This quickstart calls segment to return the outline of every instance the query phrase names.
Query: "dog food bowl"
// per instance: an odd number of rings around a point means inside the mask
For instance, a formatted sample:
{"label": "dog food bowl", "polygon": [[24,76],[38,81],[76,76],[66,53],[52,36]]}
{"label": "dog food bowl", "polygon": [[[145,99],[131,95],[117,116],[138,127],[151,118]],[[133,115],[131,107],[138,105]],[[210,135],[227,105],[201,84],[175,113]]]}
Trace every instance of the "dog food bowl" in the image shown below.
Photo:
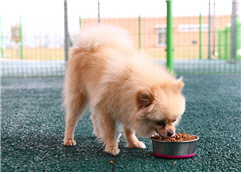
{"label": "dog food bowl", "polygon": [[197,137],[196,135],[197,139],[186,141],[179,141],[171,142],[173,141],[168,142],[168,141],[157,140],[151,139],[152,140],[153,150],[153,154],[158,157],[165,158],[171,158],[175,159],[184,158],[189,158],[194,156],[197,146],[197,142],[199,139],[198,135]]}

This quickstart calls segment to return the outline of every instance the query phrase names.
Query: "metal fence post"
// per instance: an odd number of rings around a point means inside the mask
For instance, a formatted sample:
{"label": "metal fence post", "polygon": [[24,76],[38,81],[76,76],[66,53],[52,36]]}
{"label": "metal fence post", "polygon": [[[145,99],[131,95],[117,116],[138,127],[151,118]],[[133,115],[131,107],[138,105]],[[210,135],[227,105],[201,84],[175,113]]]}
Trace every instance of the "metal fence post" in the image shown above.
{"label": "metal fence post", "polygon": [[69,39],[68,24],[68,19],[67,6],[67,2],[68,1],[64,0],[64,24],[65,40],[65,62],[67,62],[69,58]]}
{"label": "metal fence post", "polygon": [[232,0],[232,8],[231,23],[231,60],[233,63],[236,59],[236,9],[237,3],[236,1],[238,0]]}
{"label": "metal fence post", "polygon": [[22,20],[20,15],[20,30],[19,28],[20,36],[20,58],[23,59],[23,37],[22,24]]}
{"label": "metal fence post", "polygon": [[219,27],[218,30],[218,58],[221,58],[222,54],[221,53],[221,31]]}
{"label": "metal fence post", "polygon": [[0,15],[0,30],[1,34],[0,32],[1,36],[1,44],[0,42],[1,46],[1,58],[4,58],[4,54],[3,45],[3,28],[2,19]]}
{"label": "metal fence post", "polygon": [[241,55],[242,54],[238,53],[239,48],[240,50],[241,48],[240,49],[241,45],[241,24],[239,20],[237,18],[236,21],[236,51],[235,49],[236,53],[236,60],[240,60],[241,59]]}
{"label": "metal fence post", "polygon": [[167,66],[170,72],[173,73],[174,69],[173,54],[173,24],[172,7],[172,0],[166,0],[167,4],[167,41],[166,39],[167,43]]}
{"label": "metal fence post", "polygon": [[199,59],[202,59],[202,15],[200,12],[199,21]]}
{"label": "metal fence post", "polygon": [[228,60],[230,57],[229,52],[230,54],[230,43],[229,36],[230,28],[227,24],[226,27],[226,28],[224,32],[225,32],[225,60]]}
{"label": "metal fence post", "polygon": [[100,1],[98,0],[98,24],[102,23],[101,22],[100,13]]}
{"label": "metal fence post", "polygon": [[211,59],[211,0],[209,0],[209,8],[208,23],[208,59]]}
{"label": "metal fence post", "polygon": [[80,16],[79,17],[79,25],[81,31],[82,24],[82,20]]}
{"label": "metal fence post", "polygon": [[212,52],[213,54],[211,55],[216,56],[217,55],[216,48],[216,21],[215,6],[215,0],[213,0],[213,32],[212,30],[213,34],[213,48]]}
{"label": "metal fence post", "polygon": [[138,34],[139,44],[138,42],[139,46],[139,49],[141,49],[141,18],[139,14],[138,21]]}

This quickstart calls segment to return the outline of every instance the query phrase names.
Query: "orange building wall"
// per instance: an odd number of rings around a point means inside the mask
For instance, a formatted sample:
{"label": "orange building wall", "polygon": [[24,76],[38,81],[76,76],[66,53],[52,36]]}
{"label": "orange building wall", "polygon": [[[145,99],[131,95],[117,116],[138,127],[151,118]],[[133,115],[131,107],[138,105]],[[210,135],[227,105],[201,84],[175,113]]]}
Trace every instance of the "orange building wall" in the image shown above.
{"label": "orange building wall", "polygon": [[[199,57],[199,31],[185,32],[179,32],[179,25],[186,24],[199,24],[199,16],[189,17],[185,16],[183,17],[173,17],[173,24],[174,36],[173,34],[174,52],[175,58],[191,58],[189,57],[195,58]],[[165,50],[165,46],[158,46],[158,31],[157,26],[162,26],[166,27],[166,17],[141,17],[141,47],[154,57],[157,58],[165,58],[166,54]],[[101,21],[103,23],[112,24],[123,28],[129,32],[134,41],[136,46],[139,47],[139,25],[138,18],[102,18]],[[218,36],[217,32],[218,28],[224,29],[226,24],[231,23],[231,16],[217,16],[216,19],[215,37],[216,49],[217,51],[217,46]],[[207,56],[208,35],[208,31],[202,31],[202,45],[203,57]],[[88,26],[92,24],[96,23],[97,19],[90,18],[88,19],[82,19],[82,30]],[[208,16],[202,16],[202,24],[208,24]],[[213,26],[211,31],[212,39],[213,37]],[[195,44],[191,43],[195,40]],[[211,42],[213,45],[213,38]],[[213,19],[212,21],[212,27],[213,25]]]}

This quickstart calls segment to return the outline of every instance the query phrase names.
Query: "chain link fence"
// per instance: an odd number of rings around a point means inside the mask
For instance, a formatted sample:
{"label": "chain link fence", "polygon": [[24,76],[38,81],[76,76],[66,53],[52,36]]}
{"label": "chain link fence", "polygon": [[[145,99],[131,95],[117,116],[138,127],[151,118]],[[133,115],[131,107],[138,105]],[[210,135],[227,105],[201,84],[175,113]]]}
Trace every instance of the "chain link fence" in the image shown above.
{"label": "chain link fence", "polygon": [[[219,0],[212,1],[202,0],[197,1],[191,0],[173,0],[173,42],[174,72],[178,74],[223,74],[241,73],[241,27],[238,1],[234,0],[227,0],[223,1]],[[21,2],[10,0],[0,6],[1,15],[0,13],[1,61],[1,77],[40,77],[63,76],[65,72],[65,55],[64,42],[65,38],[64,25],[64,2],[52,0],[35,1],[23,0]],[[74,48],[79,31],[87,28],[88,26],[98,22],[116,25],[121,27],[128,31],[134,41],[136,48],[144,51],[157,61],[166,66],[167,35],[166,32],[167,28],[166,15],[167,13],[166,2],[161,0],[149,1],[150,0],[141,1],[137,0],[133,1],[92,0],[88,1],[82,0],[81,1],[67,0],[69,39],[69,49]],[[234,4],[237,7],[235,13],[235,31],[231,25],[233,22],[233,13],[232,8]],[[235,56],[233,57],[230,50],[233,49],[233,40],[235,40]],[[15,11],[13,6],[17,6]]]}

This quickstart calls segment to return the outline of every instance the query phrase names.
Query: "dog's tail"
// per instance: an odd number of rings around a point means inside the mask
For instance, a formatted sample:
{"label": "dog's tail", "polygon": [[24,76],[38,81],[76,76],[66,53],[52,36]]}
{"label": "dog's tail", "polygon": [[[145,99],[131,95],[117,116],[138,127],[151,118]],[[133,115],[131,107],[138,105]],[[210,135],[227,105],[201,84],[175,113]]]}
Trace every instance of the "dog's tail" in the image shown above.
{"label": "dog's tail", "polygon": [[101,25],[96,25],[88,28],[80,33],[77,43],[76,42],[77,47],[82,49],[87,50],[93,49],[102,46],[110,46],[129,47],[133,45],[133,43],[129,36],[127,32],[121,28],[114,26],[106,24],[99,24]]}

